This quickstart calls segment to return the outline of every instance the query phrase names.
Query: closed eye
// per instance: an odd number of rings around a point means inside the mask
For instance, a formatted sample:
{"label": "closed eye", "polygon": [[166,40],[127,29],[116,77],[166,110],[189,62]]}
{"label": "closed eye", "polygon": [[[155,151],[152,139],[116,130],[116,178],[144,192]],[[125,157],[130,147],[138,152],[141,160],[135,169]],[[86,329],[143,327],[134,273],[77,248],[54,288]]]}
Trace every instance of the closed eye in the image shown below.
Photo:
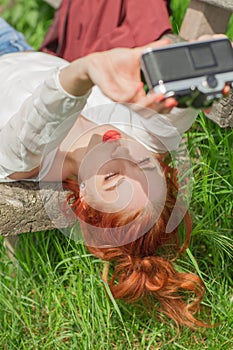
{"label": "closed eye", "polygon": [[107,174],[104,179],[106,181],[108,181],[114,178],[119,175],[119,172],[112,172],[108,174]]}
{"label": "closed eye", "polygon": [[121,174],[117,173],[108,180],[107,181],[103,187],[104,190],[107,191],[111,191],[116,189],[118,185],[120,185],[125,179],[125,177],[120,175]]}

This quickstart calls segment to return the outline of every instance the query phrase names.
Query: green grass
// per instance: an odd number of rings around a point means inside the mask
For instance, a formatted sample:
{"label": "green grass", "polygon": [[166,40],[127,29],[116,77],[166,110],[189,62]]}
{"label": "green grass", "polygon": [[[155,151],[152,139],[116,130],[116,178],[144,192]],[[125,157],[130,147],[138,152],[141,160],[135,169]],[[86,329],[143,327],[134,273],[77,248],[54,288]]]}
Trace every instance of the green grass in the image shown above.
{"label": "green grass", "polygon": [[[0,349],[9,350],[38,350],[42,349],[55,350],[59,349],[72,350],[126,349],[153,350],[157,349],[166,350],[189,349],[228,350],[233,348],[232,328],[233,324],[233,283],[232,260],[233,239],[232,235],[233,187],[233,129],[222,129],[201,115],[187,134],[190,155],[193,162],[194,186],[190,208],[193,218],[193,231],[191,245],[187,252],[176,264],[184,270],[192,271],[196,269],[205,281],[207,289],[200,318],[218,324],[217,328],[194,331],[182,327],[178,333],[172,322],[163,317],[162,321],[157,321],[156,314],[152,318],[140,304],[130,305],[113,300],[110,294],[106,293],[100,276],[103,268],[103,262],[91,256],[86,250],[82,243],[71,241],[59,231],[54,231],[21,235],[20,244],[22,248],[18,250],[18,264],[13,264],[6,255],[1,237],[0,244]],[[53,11],[41,1],[23,0],[17,2],[18,9],[5,10],[4,15],[11,23],[24,32],[32,45],[38,47],[50,22]],[[174,0],[173,5],[175,12],[172,21],[179,28],[186,2]],[[25,5],[27,9],[27,16],[22,15]],[[36,21],[29,19],[31,10]],[[228,29],[229,34],[233,32],[233,24]]]}

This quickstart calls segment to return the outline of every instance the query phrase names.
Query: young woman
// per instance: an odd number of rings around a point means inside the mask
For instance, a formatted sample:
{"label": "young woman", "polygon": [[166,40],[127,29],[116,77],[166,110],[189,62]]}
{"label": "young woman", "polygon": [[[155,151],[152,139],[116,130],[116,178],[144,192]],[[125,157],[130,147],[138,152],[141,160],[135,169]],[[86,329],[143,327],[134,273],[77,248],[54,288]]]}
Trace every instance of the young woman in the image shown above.
{"label": "young woman", "polygon": [[[26,179],[45,181],[60,181],[64,183],[64,188],[69,190],[68,205],[79,219],[86,245],[91,252],[105,261],[113,261],[115,268],[110,284],[114,297],[129,301],[158,299],[163,312],[177,323],[194,327],[204,324],[193,316],[199,308],[205,288],[199,277],[193,274],[176,271],[172,264],[172,259],[186,248],[189,242],[191,227],[189,218],[177,197],[179,190],[175,170],[167,165],[165,158],[170,151],[179,150],[181,135],[193,123],[197,112],[190,109],[180,110],[172,98],[164,100],[163,96],[145,95],[140,76],[140,57],[145,47],[131,49],[121,48],[88,55],[69,64],[65,60],[39,52],[24,52],[5,54],[0,57],[1,88],[0,105],[0,134],[1,138],[0,155],[0,181],[10,181]],[[178,236],[179,210],[185,219],[186,237],[183,246],[179,242]],[[170,44],[165,40],[149,44],[153,47]],[[196,296],[190,303],[187,298],[187,291]]]}

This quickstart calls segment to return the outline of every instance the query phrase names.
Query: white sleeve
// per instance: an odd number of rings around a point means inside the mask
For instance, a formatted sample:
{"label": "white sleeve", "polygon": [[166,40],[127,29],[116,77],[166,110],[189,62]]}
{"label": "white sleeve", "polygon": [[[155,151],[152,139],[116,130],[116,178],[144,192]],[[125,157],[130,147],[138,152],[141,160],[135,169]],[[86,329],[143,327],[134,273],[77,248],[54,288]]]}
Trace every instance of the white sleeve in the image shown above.
{"label": "white sleeve", "polygon": [[36,167],[40,164],[42,154],[46,145],[50,149],[55,148],[65,137],[83,108],[90,93],[80,97],[70,95],[64,91],[59,82],[59,71],[57,68],[43,83],[39,85],[31,95],[24,102],[18,111],[7,123],[0,131],[1,144],[0,149],[0,164],[5,173],[4,175],[7,176],[13,172],[29,171]]}

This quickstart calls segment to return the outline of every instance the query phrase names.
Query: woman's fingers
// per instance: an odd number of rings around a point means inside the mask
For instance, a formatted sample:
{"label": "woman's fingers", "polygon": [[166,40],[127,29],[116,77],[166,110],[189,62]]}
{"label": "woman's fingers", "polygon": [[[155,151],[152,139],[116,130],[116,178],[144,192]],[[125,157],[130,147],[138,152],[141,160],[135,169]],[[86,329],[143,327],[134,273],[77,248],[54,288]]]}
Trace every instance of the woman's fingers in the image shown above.
{"label": "woman's fingers", "polygon": [[173,98],[169,98],[165,99],[163,95],[148,94],[143,98],[135,102],[131,101],[132,104],[131,104],[130,108],[141,115],[145,118],[150,118],[156,113],[154,112],[164,114],[169,113],[172,109],[173,108],[177,106],[178,102]]}
{"label": "woman's fingers", "polygon": [[171,45],[171,40],[168,38],[164,39],[163,39],[151,42],[152,43],[148,43],[148,44],[138,48],[133,49],[141,56],[141,54],[145,51],[149,49],[154,49],[169,45],[170,43]]}
{"label": "woman's fingers", "polygon": [[229,85],[225,85],[225,86],[222,91],[222,92],[224,96],[224,97],[228,96],[231,90],[231,87]]}
{"label": "woman's fingers", "polygon": [[227,37],[225,34],[206,34],[204,35],[203,35],[197,38],[199,39],[196,40],[200,41],[198,40],[202,41],[214,39],[228,38]]}

